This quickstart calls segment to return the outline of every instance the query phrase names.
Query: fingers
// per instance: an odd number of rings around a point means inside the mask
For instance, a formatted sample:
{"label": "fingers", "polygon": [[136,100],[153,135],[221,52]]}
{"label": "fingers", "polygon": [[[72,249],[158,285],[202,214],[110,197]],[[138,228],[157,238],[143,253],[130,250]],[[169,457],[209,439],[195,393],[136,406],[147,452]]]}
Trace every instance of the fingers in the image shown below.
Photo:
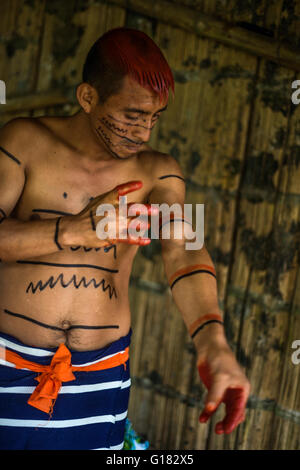
{"label": "fingers", "polygon": [[215,404],[212,401],[213,394],[211,394],[209,398],[207,397],[205,406],[199,418],[199,422],[206,423],[208,420],[217,409],[220,403],[224,401],[226,408],[226,414],[224,419],[216,424],[215,429],[216,434],[228,434],[232,432],[239,424],[245,420],[245,410],[247,399],[247,395],[245,389],[241,388],[228,388],[225,393],[223,399],[219,400],[215,400]]}
{"label": "fingers", "polygon": [[136,245],[143,246],[147,245],[151,243],[151,239],[147,238],[133,238],[129,237],[126,239],[116,239],[116,242],[119,243],[123,243],[131,245]]}
{"label": "fingers", "polygon": [[118,197],[121,196],[123,196],[131,192],[135,191],[139,189],[143,186],[143,183],[140,181],[132,181],[130,182],[129,182],[122,184],[119,185],[114,188],[114,191],[117,191],[118,195]]}
{"label": "fingers", "polygon": [[240,422],[242,422],[245,417],[245,411],[246,403],[247,399],[245,390],[242,388],[229,388],[226,392],[223,401],[226,407],[226,415],[224,419],[216,425],[216,433],[218,429],[218,434],[223,433],[229,434],[235,429]]}
{"label": "fingers", "polygon": [[235,425],[236,426],[228,427],[226,428],[223,421],[218,422],[215,427],[215,430],[216,434],[222,434],[224,433],[228,434],[232,432],[235,428],[245,420],[245,411],[243,411],[240,416]]}
{"label": "fingers", "polygon": [[160,210],[156,207],[151,205],[152,204],[131,203],[127,203],[128,211],[129,216],[137,216],[142,215],[146,216],[150,215],[158,215]]}

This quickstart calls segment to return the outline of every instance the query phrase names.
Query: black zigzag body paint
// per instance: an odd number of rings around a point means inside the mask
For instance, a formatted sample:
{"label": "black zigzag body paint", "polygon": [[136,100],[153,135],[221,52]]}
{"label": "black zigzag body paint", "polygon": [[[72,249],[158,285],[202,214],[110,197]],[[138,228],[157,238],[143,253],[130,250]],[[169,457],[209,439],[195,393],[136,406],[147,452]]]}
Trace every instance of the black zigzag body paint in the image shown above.
{"label": "black zigzag body paint", "polygon": [[38,281],[35,285],[31,281],[26,290],[26,294],[31,291],[34,295],[38,289],[41,292],[47,288],[54,289],[58,283],[63,289],[73,285],[78,290],[80,287],[87,288],[91,286],[98,288],[102,286],[103,293],[108,289],[110,300],[114,295],[116,299],[117,297],[116,289],[109,284],[105,285],[105,280],[103,279],[98,283],[95,278],[91,278],[88,282],[84,276],[78,281],[74,274],[69,281],[65,281],[63,273],[60,273],[55,280],[54,276],[52,276],[45,282],[43,284],[42,280]]}

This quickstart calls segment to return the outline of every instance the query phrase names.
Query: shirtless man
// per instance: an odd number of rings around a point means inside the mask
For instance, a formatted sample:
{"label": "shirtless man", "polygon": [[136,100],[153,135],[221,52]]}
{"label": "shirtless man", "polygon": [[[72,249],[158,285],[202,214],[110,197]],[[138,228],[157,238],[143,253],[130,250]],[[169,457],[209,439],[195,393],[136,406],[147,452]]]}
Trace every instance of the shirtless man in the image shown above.
{"label": "shirtless man", "polygon": [[[147,203],[151,214],[151,204],[178,203],[183,207],[185,195],[184,177],[176,160],[169,155],[158,152],[147,145],[153,127],[167,106],[169,89],[174,87],[172,73],[161,52],[149,37],[138,31],[119,28],[107,33],[96,42],[87,57],[83,73],[83,82],[76,88],[80,111],[69,117],[17,118],[5,125],[0,131],[0,206],[1,210],[0,239],[0,339],[4,356],[0,370],[1,403],[0,408],[0,449],[121,449],[128,403],[130,383],[128,349],[131,331],[128,285],[133,261],[139,246],[151,242],[146,236],[101,240],[96,235],[95,226],[101,218],[95,215],[99,204],[111,203],[118,209],[119,195],[127,195],[127,203]],[[216,278],[213,263],[205,247],[196,251],[185,250],[185,240],[175,239],[161,240],[163,262],[173,296],[196,346],[198,374],[208,389],[205,407],[200,417],[200,422],[206,422],[223,401],[226,406],[226,416],[216,427],[217,434],[230,433],[244,418],[250,385],[227,343],[217,298]],[[128,217],[127,224],[135,221],[135,217]]]}

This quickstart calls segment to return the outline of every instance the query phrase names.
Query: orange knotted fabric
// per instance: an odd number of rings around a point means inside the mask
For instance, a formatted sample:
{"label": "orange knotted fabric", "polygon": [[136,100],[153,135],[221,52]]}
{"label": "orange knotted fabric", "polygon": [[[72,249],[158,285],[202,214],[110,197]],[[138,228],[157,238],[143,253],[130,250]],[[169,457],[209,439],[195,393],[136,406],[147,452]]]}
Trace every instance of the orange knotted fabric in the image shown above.
{"label": "orange knotted fabric", "polygon": [[126,362],[129,357],[129,347],[107,359],[101,360],[93,364],[86,366],[73,366],[71,363],[71,353],[65,345],[61,343],[58,348],[51,361],[50,365],[43,365],[26,360],[16,353],[12,351],[0,348],[4,352],[4,356],[7,361],[14,364],[17,369],[28,369],[41,374],[35,378],[39,383],[28,400],[28,404],[44,412],[52,414],[53,408],[62,384],[62,382],[68,382],[76,379],[72,371],[95,371],[102,370],[118,366],[122,364],[126,370]]}
{"label": "orange knotted fabric", "polygon": [[62,343],[54,355],[50,364],[45,372],[43,372],[35,378],[39,383],[30,397],[27,403],[47,413],[51,413],[63,381],[64,382],[75,380],[75,376],[72,372],[71,354],[67,347]]}

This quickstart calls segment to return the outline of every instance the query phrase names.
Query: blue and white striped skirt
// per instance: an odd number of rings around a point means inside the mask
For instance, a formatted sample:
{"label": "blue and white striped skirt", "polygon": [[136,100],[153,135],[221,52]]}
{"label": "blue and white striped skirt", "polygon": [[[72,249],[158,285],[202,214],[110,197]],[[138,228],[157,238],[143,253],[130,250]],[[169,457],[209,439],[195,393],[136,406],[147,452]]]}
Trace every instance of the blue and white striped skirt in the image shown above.
{"label": "blue and white striped skirt", "polygon": [[[73,372],[77,380],[63,383],[58,395],[51,418],[45,413],[29,405],[27,401],[38,383],[35,379],[38,373],[25,369],[17,369],[0,356],[0,450],[7,450],[109,450],[119,450],[123,449],[125,426],[131,385],[129,359],[126,363],[126,368],[122,365],[103,370]],[[86,366],[91,363],[106,359],[124,351],[130,344],[132,328],[129,333],[113,343],[103,348],[97,350],[80,352],[70,350],[72,357],[72,366]],[[20,355],[25,359],[43,365],[49,365],[56,349],[42,349],[25,345],[10,335],[0,333],[0,345]]]}

